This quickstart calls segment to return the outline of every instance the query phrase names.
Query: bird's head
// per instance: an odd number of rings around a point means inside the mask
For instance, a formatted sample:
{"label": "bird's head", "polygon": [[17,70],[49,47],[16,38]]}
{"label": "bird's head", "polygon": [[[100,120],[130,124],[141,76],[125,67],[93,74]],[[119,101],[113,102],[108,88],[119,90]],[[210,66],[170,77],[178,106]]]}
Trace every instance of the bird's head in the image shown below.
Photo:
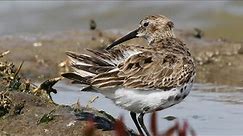
{"label": "bird's head", "polygon": [[171,37],[175,37],[173,30],[174,25],[172,21],[166,17],[161,15],[155,15],[157,16],[152,15],[154,16],[149,16],[140,21],[139,27],[133,31],[124,36],[119,39],[115,41],[105,49],[110,49],[116,45],[120,44],[121,43],[134,38],[138,38],[140,37],[145,38],[148,42],[149,43],[155,42],[165,38]]}

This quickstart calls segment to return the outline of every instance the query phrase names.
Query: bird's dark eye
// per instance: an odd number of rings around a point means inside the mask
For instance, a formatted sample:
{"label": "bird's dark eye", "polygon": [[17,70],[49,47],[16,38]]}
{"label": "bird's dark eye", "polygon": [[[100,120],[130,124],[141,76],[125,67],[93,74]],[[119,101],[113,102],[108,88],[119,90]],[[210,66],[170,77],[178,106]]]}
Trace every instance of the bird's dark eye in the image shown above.
{"label": "bird's dark eye", "polygon": [[174,23],[171,21],[170,20],[167,24],[171,30],[174,26]]}
{"label": "bird's dark eye", "polygon": [[147,27],[149,24],[149,22],[146,22],[142,25],[145,27]]}

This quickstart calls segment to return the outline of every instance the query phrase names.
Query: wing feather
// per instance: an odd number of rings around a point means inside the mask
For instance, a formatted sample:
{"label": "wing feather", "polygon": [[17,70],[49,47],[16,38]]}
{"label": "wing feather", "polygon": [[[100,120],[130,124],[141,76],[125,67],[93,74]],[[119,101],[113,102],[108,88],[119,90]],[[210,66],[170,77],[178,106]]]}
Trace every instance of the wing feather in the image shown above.
{"label": "wing feather", "polygon": [[[84,72],[91,73],[92,76],[88,80],[91,86],[99,88],[109,88],[113,87],[122,86],[128,88],[137,88],[135,89],[143,88],[147,88],[162,89],[166,90],[175,87],[180,86],[189,81],[195,74],[195,67],[191,56],[187,48],[185,48],[183,43],[177,40],[169,39],[160,43],[162,44],[155,47],[151,46],[146,47],[142,46],[141,47],[137,46],[126,46],[115,49],[109,51],[105,51],[88,50],[92,55],[90,56],[82,54],[78,55],[71,52],[66,53],[68,56],[78,61],[82,62],[81,64],[77,63],[73,63],[73,67],[79,70]],[[80,80],[84,80],[76,75],[69,74],[68,77]],[[86,64],[88,65],[83,65],[82,63]]]}
{"label": "wing feather", "polygon": [[183,62],[183,56],[177,55],[171,55],[170,53],[166,54],[155,54],[151,52],[143,52],[143,53],[132,56],[119,66],[118,73],[112,78],[104,78],[97,77],[93,79],[97,82],[99,81],[99,87],[105,87],[116,86],[121,85],[128,88],[160,88],[166,90],[177,86],[182,85],[189,80],[193,73],[193,63],[191,62],[192,65],[188,65],[188,62]]}

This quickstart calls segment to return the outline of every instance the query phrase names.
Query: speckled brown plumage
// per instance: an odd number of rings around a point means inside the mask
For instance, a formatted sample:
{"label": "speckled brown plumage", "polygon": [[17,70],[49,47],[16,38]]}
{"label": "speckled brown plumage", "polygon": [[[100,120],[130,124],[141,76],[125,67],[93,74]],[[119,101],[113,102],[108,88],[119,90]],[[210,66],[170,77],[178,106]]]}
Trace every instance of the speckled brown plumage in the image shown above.
{"label": "speckled brown plumage", "polygon": [[[91,80],[91,85],[98,88],[105,87],[112,87],[121,85],[122,86],[132,88],[158,88],[167,90],[171,88],[185,84],[195,73],[195,67],[191,56],[188,50],[185,46],[183,42],[175,38],[166,38],[157,43],[154,43],[150,46],[141,46],[137,45],[131,46],[118,46],[121,48],[115,48],[113,51],[105,52],[110,54],[105,57],[100,55],[100,57],[111,60],[124,55],[122,54],[128,50],[134,50],[142,52],[129,58],[123,62],[116,66],[109,66],[111,69],[117,67],[118,69],[114,72],[100,73],[89,80]],[[97,69],[94,73],[98,73],[99,69]],[[104,65],[101,70],[106,69]],[[90,71],[90,70],[84,68],[83,70]],[[99,52],[100,54],[105,55],[104,53]],[[96,52],[95,55],[99,55]]]}

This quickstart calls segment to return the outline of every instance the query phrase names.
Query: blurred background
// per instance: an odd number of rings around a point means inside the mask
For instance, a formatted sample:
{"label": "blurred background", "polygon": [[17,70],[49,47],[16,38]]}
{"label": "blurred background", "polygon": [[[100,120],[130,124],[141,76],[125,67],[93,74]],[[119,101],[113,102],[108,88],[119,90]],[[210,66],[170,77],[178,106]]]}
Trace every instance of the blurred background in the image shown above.
{"label": "blurred background", "polygon": [[243,34],[240,30],[243,30],[243,2],[239,1],[232,1],[166,1],[160,2],[156,1],[150,2],[140,1],[142,2],[135,1],[131,2],[127,1],[121,1],[117,2],[113,1],[107,2],[94,1],[90,2],[63,2],[65,1],[39,2],[30,1],[22,2],[0,2],[0,35],[13,35],[27,33],[43,33],[61,31],[76,29],[84,30],[88,29],[89,20],[92,19],[96,20],[99,28],[102,29],[128,29],[135,28],[140,19],[147,15],[156,14],[162,14],[168,16],[175,22],[176,28],[185,29],[192,29],[196,27],[202,29],[205,33],[207,37],[219,38],[220,37],[237,41],[241,41]]}

